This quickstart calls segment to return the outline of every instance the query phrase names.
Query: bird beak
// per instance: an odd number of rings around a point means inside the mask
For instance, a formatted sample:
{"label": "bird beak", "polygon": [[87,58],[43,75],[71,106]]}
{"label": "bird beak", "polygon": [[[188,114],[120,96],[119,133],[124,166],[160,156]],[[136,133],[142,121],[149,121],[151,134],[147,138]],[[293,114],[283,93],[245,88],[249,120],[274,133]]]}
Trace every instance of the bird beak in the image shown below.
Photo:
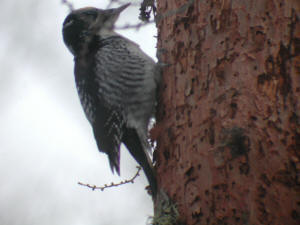
{"label": "bird beak", "polygon": [[105,27],[109,29],[113,29],[114,26],[116,21],[118,18],[121,12],[125,9],[131,4],[129,3],[127,4],[126,4],[120,7],[116,8],[114,8],[106,10],[104,10],[108,12],[107,13],[108,17],[110,17],[105,23]]}
{"label": "bird beak", "polygon": [[119,14],[131,4],[132,3],[128,3],[122,6],[120,6],[120,7],[115,9],[116,13]]}

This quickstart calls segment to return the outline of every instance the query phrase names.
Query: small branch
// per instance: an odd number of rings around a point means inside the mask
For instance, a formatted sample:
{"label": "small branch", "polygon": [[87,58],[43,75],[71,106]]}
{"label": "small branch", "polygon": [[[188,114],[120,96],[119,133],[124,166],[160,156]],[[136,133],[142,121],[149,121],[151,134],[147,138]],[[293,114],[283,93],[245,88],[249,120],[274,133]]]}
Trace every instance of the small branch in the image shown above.
{"label": "small branch", "polygon": [[99,190],[104,191],[104,189],[108,188],[115,187],[122,185],[124,185],[130,183],[134,183],[134,180],[141,174],[139,174],[141,170],[141,167],[139,166],[137,166],[137,170],[138,169],[136,173],[131,179],[122,181],[120,183],[116,183],[116,184],[112,182],[111,184],[106,184],[103,186],[99,186],[87,184],[81,183],[83,182],[78,182],[79,185],[87,187],[93,190],[93,191],[97,189],[101,189]]}
{"label": "small branch", "polygon": [[[106,8],[107,9],[111,8],[113,4],[123,5],[128,3],[130,1],[123,0],[125,1],[117,0],[110,0]],[[139,6],[139,4],[137,3],[132,3],[131,1],[131,6]]]}
{"label": "small branch", "polygon": [[62,0],[62,2],[61,0],[62,4],[66,5],[69,9],[71,11],[75,10],[74,9],[74,7],[72,3],[71,3],[67,0]]}
{"label": "small branch", "polygon": [[134,29],[138,30],[142,27],[155,22],[153,21],[155,20],[151,20],[151,21],[144,23],[143,22],[135,24],[126,24],[120,27],[115,27],[116,30],[130,29]]}

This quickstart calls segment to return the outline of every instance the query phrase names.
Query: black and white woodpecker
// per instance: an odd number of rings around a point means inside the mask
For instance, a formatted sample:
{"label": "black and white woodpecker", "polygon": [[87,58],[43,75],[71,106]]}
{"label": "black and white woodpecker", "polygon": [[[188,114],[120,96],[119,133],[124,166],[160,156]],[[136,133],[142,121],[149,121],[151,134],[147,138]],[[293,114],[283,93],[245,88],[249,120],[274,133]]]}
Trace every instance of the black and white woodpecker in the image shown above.
{"label": "black and white woodpecker", "polygon": [[108,155],[110,165],[113,172],[115,171],[120,175],[120,146],[123,142],[131,154],[143,169],[150,185],[153,196],[157,193],[156,179],[149,153],[151,150],[148,140],[148,125],[150,120],[154,115],[156,100],[156,96],[159,79],[159,74],[154,61],[141,50],[137,44],[120,35],[114,31],[114,25],[121,12],[131,4],[127,4],[120,7],[106,10],[90,7],[74,10],[67,16],[63,24],[63,38],[65,44],[74,56],[75,66],[74,70],[76,85],[79,97],[86,116],[92,127],[99,151],[104,152]]}

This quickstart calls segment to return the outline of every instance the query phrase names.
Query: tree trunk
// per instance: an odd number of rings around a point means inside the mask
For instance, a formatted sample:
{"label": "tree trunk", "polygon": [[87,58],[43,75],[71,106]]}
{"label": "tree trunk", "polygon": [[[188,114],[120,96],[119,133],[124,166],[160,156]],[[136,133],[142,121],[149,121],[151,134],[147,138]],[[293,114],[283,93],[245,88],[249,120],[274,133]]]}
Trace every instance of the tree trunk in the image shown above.
{"label": "tree trunk", "polygon": [[199,0],[158,0],[158,45],[161,61],[168,64],[163,70],[163,81],[157,118],[157,125],[154,132],[157,137],[156,165],[159,185],[175,203],[179,213],[178,224],[228,224],[232,225],[245,224],[253,225],[260,224],[282,225],[299,224],[300,218],[300,180],[299,176],[300,136],[300,25],[299,20],[300,4],[298,0],[213,0],[209,1]]}

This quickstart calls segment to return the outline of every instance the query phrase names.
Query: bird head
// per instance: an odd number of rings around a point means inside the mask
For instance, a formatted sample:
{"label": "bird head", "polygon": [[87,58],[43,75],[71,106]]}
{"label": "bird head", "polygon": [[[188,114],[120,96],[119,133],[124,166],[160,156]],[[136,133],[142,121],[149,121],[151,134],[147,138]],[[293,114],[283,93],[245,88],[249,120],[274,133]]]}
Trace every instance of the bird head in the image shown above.
{"label": "bird head", "polygon": [[62,30],[64,42],[73,55],[78,51],[79,51],[82,45],[87,43],[92,38],[96,35],[103,36],[103,37],[113,35],[114,25],[119,16],[122,11],[130,5],[130,2],[120,7],[104,10],[92,7],[88,7],[74,10],[67,16],[63,23],[63,28]]}

